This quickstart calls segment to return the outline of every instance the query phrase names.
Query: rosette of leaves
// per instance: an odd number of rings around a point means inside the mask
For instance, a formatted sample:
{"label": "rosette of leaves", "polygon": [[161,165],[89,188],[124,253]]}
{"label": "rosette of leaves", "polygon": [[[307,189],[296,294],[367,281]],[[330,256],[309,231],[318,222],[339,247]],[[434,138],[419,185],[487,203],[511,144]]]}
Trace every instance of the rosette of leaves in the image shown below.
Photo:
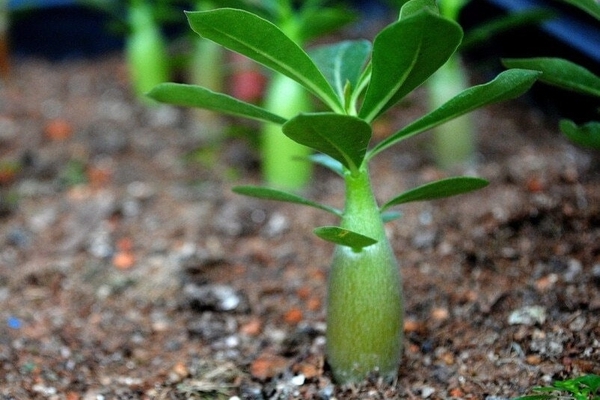
{"label": "rosette of leaves", "polygon": [[521,69],[508,69],[487,83],[466,89],[442,105],[378,142],[372,143],[372,124],[380,117],[424,82],[451,57],[461,43],[463,32],[457,23],[441,16],[434,0],[409,0],[401,9],[397,20],[380,31],[372,43],[366,40],[341,41],[306,51],[271,22],[247,11],[229,8],[187,13],[190,25],[198,34],[231,50],[242,54],[298,83],[322,103],[324,111],[299,113],[291,117],[279,115],[262,108],[204,88],[185,84],[169,83],[158,85],[148,95],[155,100],[182,106],[198,107],[281,125],[283,133],[290,139],[315,151],[310,160],[334,171],[345,183],[345,202],[343,210],[279,189],[256,186],[240,186],[232,188],[237,193],[264,199],[289,202],[320,209],[339,217],[339,225],[316,227],[314,234],[335,244],[328,284],[326,350],[326,357],[336,381],[342,383],[360,380],[374,370],[387,379],[394,379],[402,357],[403,311],[402,283],[398,264],[383,225],[399,216],[392,207],[410,202],[436,199],[464,193],[484,187],[489,183],[479,177],[458,176],[427,183],[397,195],[380,204],[376,200],[368,165],[373,158],[402,141],[483,106],[516,97],[528,90],[538,77],[539,72]]}

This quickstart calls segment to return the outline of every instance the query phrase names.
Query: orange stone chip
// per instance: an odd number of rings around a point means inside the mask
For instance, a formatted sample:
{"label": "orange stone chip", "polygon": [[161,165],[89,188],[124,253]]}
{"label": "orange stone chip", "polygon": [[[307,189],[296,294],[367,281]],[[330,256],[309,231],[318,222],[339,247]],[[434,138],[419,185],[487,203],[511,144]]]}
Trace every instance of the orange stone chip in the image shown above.
{"label": "orange stone chip", "polygon": [[261,320],[257,318],[254,318],[249,321],[241,326],[239,331],[243,334],[250,336],[256,336],[261,333],[262,328],[262,324]]}
{"label": "orange stone chip", "polygon": [[73,128],[71,124],[67,120],[56,118],[48,121],[44,129],[44,132],[47,137],[52,140],[64,140],[71,136],[73,132]]}
{"label": "orange stone chip", "polygon": [[303,314],[301,310],[297,308],[292,308],[286,313],[284,318],[287,323],[294,324],[298,324],[303,318]]}
{"label": "orange stone chip", "polygon": [[115,254],[113,258],[113,264],[116,268],[121,269],[128,269],[132,267],[135,263],[135,256],[130,252],[122,251]]}
{"label": "orange stone chip", "polygon": [[269,354],[263,354],[254,361],[250,367],[250,372],[253,377],[257,379],[264,380],[271,378],[282,372],[287,368],[288,364],[288,360],[285,358],[280,356]]}

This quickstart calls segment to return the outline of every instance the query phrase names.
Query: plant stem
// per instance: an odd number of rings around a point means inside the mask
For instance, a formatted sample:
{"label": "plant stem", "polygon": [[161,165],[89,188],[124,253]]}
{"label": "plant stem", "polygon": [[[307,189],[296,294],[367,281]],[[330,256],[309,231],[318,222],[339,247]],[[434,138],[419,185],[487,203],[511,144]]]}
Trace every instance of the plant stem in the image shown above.
{"label": "plant stem", "polygon": [[399,267],[386,234],[370,182],[368,169],[364,166],[353,176],[348,172],[345,177],[346,187],[346,204],[341,223],[341,227],[378,239],[377,243],[357,251],[345,246],[336,245],[329,280],[327,311],[327,360],[332,370],[335,380],[340,383],[360,381],[369,373],[375,371],[385,378],[392,380],[396,375],[402,354],[403,314],[402,284]]}
{"label": "plant stem", "polygon": [[[267,184],[282,189],[300,191],[305,188],[313,174],[313,165],[305,158],[312,153],[311,149],[292,140],[283,134],[280,126],[268,122],[263,125],[261,154],[262,160],[263,178]],[[291,79],[279,73],[275,73],[271,78],[265,95],[263,107],[273,113],[287,118],[291,118],[301,112],[308,112],[312,110],[311,98],[307,91],[299,84]],[[299,34],[299,26],[293,12],[292,1],[278,1],[278,25],[284,33],[299,45],[303,44]]]}
{"label": "plant stem", "polygon": [[[441,168],[446,169],[459,165],[463,165],[473,161],[475,150],[476,150],[472,117],[469,113],[445,123],[434,130],[433,150],[436,162]],[[454,54],[428,81],[430,109],[434,110],[468,87],[466,72],[459,55]]]}
{"label": "plant stem", "polygon": [[[196,37],[193,45],[194,47],[191,56],[189,70],[189,76],[191,83],[204,87],[216,92],[222,92],[224,89],[224,70],[223,66],[225,59],[225,53],[223,47],[211,41],[201,37]],[[194,109],[195,118],[201,123],[203,137],[210,141],[221,138],[223,129],[223,119],[217,112],[201,109]],[[212,1],[197,1],[196,6],[197,10],[203,11],[216,8]]]}
{"label": "plant stem", "polygon": [[[262,146],[261,150],[262,160],[263,178],[267,184],[283,189],[296,190],[303,189],[309,181],[312,175],[312,164],[305,159],[312,153],[311,149],[292,140],[282,133],[281,126],[271,123],[265,123],[262,132]],[[310,99],[306,90],[294,81],[281,74],[276,74],[271,77],[265,99],[264,108],[275,114],[285,117],[291,117],[302,111],[310,111]]]}
{"label": "plant stem", "polygon": [[137,96],[148,104],[155,104],[144,94],[160,83],[167,82],[170,76],[167,54],[167,45],[153,16],[151,7],[147,2],[139,0],[131,0],[129,7],[129,21],[131,32],[126,41],[126,55],[133,88]]}

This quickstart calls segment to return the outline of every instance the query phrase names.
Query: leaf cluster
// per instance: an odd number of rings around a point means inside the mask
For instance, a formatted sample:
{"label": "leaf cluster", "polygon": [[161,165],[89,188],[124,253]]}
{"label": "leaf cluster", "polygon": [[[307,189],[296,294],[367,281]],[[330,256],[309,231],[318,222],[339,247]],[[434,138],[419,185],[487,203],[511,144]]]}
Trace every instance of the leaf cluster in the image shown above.
{"label": "leaf cluster", "polygon": [[[404,140],[478,108],[516,97],[530,88],[540,73],[524,69],[509,69],[487,83],[466,89],[443,105],[409,124],[378,143],[372,145],[372,123],[423,83],[452,56],[462,41],[463,31],[457,23],[440,15],[434,0],[410,0],[401,7],[398,20],[381,30],[373,41],[355,40],[323,45],[307,52],[273,23],[253,13],[240,9],[224,8],[200,12],[187,12],[190,27],[198,34],[296,81],[321,101],[328,111],[299,114],[289,119],[273,114],[262,108],[201,87],[174,83],[164,83],[154,88],[148,95],[155,100],[177,105],[205,108],[252,119],[280,124],[285,136],[318,152],[309,160],[329,168],[343,177],[361,174],[373,157]],[[387,201],[380,209],[382,213],[390,207],[412,201],[430,200],[464,193],[487,185],[486,180],[470,177],[455,177],[420,186]],[[244,186],[233,189],[238,193],[266,199],[285,201],[315,207],[341,216],[344,212],[290,193],[268,188]],[[354,247],[363,247],[366,243],[359,234],[336,229],[316,230],[325,239]],[[381,218],[392,219],[391,214],[387,214]]]}
{"label": "leaf cluster", "polygon": [[571,379],[553,382],[552,386],[540,387],[536,387],[531,390],[535,393],[528,395],[519,397],[513,400],[550,400],[554,399],[591,400],[600,400],[600,375],[590,374]]}

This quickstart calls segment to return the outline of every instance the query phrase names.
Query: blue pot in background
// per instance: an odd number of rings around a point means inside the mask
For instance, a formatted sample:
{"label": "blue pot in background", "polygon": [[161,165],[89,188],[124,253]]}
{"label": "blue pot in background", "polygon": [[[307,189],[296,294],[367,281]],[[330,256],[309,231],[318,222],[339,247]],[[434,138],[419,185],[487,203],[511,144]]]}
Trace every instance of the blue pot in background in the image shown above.
{"label": "blue pot in background", "polygon": [[[486,3],[498,12],[511,13],[516,13],[535,8],[547,8],[557,12],[557,18],[543,23],[540,27],[535,29],[545,34],[549,40],[545,41],[551,43],[550,48],[556,44],[570,47],[571,52],[586,58],[595,63],[600,63],[600,22],[586,13],[571,5],[545,0],[487,0]],[[532,43],[526,36],[522,34],[519,41],[513,44],[517,47],[523,41],[530,47],[528,50],[531,54],[536,52],[538,46],[546,51],[549,43]],[[474,12],[478,7],[481,15],[482,2],[472,1],[470,5]]]}
{"label": "blue pot in background", "polygon": [[[544,23],[540,26],[526,26],[503,33],[490,39],[484,45],[466,51],[466,57],[474,67],[490,77],[505,69],[500,62],[500,58],[557,57],[566,59],[581,65],[599,76],[600,72],[600,22],[586,13],[570,5],[547,0],[473,0],[466,6],[461,15],[461,23],[466,30],[483,22],[483,20],[508,13],[520,12],[533,7],[549,8],[555,10],[557,17]],[[537,84],[522,98],[550,115],[573,119],[580,124],[598,118],[597,103],[588,96],[542,84]]]}
{"label": "blue pot in background", "polygon": [[75,1],[73,0],[8,0],[8,6],[10,10],[17,10],[39,8],[46,8],[50,7],[61,6],[74,5]]}

